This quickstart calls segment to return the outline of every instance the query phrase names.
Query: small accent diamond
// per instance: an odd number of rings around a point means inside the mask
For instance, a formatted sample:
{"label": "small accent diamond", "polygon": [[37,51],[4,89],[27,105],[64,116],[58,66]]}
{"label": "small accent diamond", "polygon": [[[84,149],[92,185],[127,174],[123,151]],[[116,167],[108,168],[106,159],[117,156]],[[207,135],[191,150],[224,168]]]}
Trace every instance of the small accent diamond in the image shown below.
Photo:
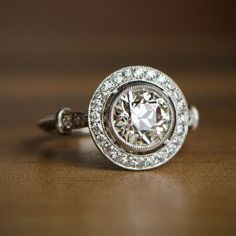
{"label": "small accent diamond", "polygon": [[63,114],[62,121],[62,122],[65,128],[67,129],[71,129],[73,125],[73,119],[72,114],[65,114],[64,116]]}

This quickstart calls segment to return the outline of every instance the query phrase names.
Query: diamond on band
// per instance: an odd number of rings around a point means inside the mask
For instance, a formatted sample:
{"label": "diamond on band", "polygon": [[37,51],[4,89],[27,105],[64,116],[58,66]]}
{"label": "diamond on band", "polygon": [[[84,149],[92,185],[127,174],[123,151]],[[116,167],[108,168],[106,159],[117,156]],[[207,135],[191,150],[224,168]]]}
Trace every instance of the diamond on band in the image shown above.
{"label": "diamond on band", "polygon": [[42,119],[38,122],[39,127],[47,131],[57,130],[59,134],[70,134],[72,130],[82,129],[83,128],[88,126],[88,117],[87,113],[79,112],[72,112],[70,108],[62,108],[54,115],[48,116]]}
{"label": "diamond on band", "polygon": [[60,134],[69,134],[72,130],[79,129],[87,126],[98,149],[110,160],[117,165],[124,168],[134,170],[140,170],[151,169],[161,165],[170,160],[179,150],[182,146],[188,133],[189,128],[196,129],[199,122],[199,117],[198,110],[193,106],[189,108],[185,98],[181,90],[170,77],[158,70],[149,67],[141,66],[133,66],[120,69],[107,77],[98,87],[94,93],[89,105],[88,113],[78,112],[73,112],[68,108],[61,109],[55,116],[46,118],[40,121],[39,126],[44,129],[49,131],[56,128]]}

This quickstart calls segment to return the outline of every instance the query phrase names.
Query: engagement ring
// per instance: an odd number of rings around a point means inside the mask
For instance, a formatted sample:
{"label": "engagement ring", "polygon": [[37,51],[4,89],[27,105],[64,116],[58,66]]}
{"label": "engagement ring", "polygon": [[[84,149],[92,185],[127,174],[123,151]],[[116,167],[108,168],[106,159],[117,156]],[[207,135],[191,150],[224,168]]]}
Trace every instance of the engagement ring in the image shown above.
{"label": "engagement ring", "polygon": [[169,160],[179,151],[183,144],[190,128],[196,130],[199,120],[198,110],[193,106],[188,106],[185,98],[182,92],[175,82],[168,76],[162,72],[156,69],[144,66],[131,66],[116,71],[103,80],[94,93],[89,105],[88,112],[74,112],[67,108],[60,109],[55,115],[46,117],[39,121],[39,126],[47,131],[56,130],[61,134],[68,134],[75,130],[81,129],[87,127],[98,149],[111,161],[117,165],[124,168],[134,170],[142,170],[154,168],[163,164]]}

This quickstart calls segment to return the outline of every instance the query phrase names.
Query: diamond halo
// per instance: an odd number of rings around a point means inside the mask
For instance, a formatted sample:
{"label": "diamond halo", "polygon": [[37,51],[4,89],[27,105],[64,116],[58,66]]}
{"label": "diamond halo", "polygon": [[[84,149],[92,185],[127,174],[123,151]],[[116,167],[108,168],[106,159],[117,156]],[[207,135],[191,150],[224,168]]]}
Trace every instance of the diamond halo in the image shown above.
{"label": "diamond halo", "polygon": [[[120,69],[110,75],[99,85],[94,94],[89,105],[88,118],[89,128],[95,143],[101,152],[110,160],[123,168],[135,170],[142,170],[154,168],[163,164],[172,158],[179,150],[183,144],[188,132],[189,118],[188,106],[185,97],[179,88],[173,80],[165,74],[153,68],[141,66],[134,66]],[[106,111],[113,108],[107,106],[112,97],[117,96],[119,90],[124,86],[135,84],[136,83],[143,84],[147,84],[152,87],[153,86],[158,87],[171,102],[175,115],[175,122],[172,121],[172,129],[162,141],[156,145],[157,149],[153,149],[149,152],[132,152],[124,148],[124,146],[118,144],[114,138],[110,136],[107,130],[106,119]],[[150,107],[148,104],[140,103],[137,111],[140,111],[149,106],[148,111],[152,111],[153,105]],[[150,116],[155,115],[150,112]],[[173,113],[171,117],[173,121]]]}

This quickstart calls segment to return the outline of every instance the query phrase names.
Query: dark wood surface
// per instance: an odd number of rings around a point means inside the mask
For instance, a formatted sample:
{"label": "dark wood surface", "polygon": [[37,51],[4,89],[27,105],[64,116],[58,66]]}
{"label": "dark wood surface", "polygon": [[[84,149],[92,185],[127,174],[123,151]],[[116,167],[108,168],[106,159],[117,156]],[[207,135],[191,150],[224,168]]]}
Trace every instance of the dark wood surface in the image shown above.
{"label": "dark wood surface", "polygon": [[219,69],[198,72],[190,70],[173,70],[171,75],[180,86],[186,95],[188,101],[198,106],[201,116],[200,126],[196,132],[190,133],[185,144],[180,153],[168,163],[161,167],[150,171],[134,172],[121,169],[111,163],[99,153],[90,138],[73,136],[61,137],[54,135],[48,135],[36,128],[36,121],[44,115],[52,113],[62,106],[69,106],[75,109],[86,109],[90,98],[99,81],[112,71],[83,71],[45,74],[37,73],[14,72],[9,74],[5,73],[1,76],[0,85],[0,104],[1,108],[0,137],[0,235],[145,235],[236,235],[236,134],[236,96],[235,69],[225,70]]}
{"label": "dark wood surface", "polygon": [[[236,236],[236,36],[235,1],[201,0],[195,1],[177,0],[128,0],[113,1],[109,0],[95,0],[91,1],[69,0],[13,1],[1,1],[0,10],[0,202],[0,236],[55,236],[131,235],[220,236]],[[201,119],[199,128],[194,132],[189,134],[185,144],[177,156],[165,165],[153,170],[138,172],[129,171],[118,168],[101,155],[89,137],[47,135],[36,127],[36,122],[43,116],[54,112],[61,107],[68,106],[75,110],[79,109],[86,110],[91,96],[98,83],[111,72],[125,66],[142,64],[163,70],[175,80],[186,95],[188,102],[194,104],[199,108]]]}

